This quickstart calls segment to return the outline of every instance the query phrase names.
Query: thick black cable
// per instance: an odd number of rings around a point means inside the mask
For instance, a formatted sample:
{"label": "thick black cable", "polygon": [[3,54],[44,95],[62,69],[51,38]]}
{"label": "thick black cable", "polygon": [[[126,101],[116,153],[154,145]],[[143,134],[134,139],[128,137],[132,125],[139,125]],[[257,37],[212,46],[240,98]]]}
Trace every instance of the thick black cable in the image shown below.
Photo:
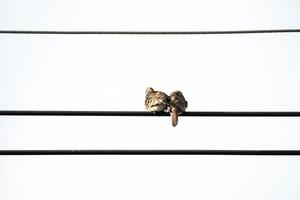
{"label": "thick black cable", "polygon": [[28,30],[0,30],[0,34],[59,34],[88,35],[97,34],[106,35],[104,34],[113,35],[199,35],[220,34],[249,34],[270,33],[296,33],[300,32],[300,29],[267,29],[263,30],[240,30],[218,31],[56,31]]}
{"label": "thick black cable", "polygon": [[[154,113],[146,111],[66,111],[44,110],[0,110],[0,116],[58,116],[131,116],[135,117],[142,116],[169,116],[169,113]],[[193,117],[300,117],[300,112],[296,111],[291,112],[281,111],[224,111],[226,112],[220,111],[194,111],[190,112],[185,112],[180,116]]]}
{"label": "thick black cable", "polygon": [[300,156],[300,150],[0,150],[0,155],[4,156],[6,155],[10,156],[25,155],[221,155],[244,156]]}

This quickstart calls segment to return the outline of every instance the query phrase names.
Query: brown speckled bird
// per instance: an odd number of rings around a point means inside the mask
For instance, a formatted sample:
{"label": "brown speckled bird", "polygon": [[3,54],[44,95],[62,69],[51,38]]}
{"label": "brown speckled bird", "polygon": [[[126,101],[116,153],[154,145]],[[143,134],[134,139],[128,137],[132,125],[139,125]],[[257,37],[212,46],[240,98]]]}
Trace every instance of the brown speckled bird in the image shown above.
{"label": "brown speckled bird", "polygon": [[160,91],[155,91],[153,88],[149,87],[146,90],[145,105],[146,109],[150,111],[156,113],[154,112],[159,112],[166,111],[166,109],[169,104],[169,96],[164,93]]}
{"label": "brown speckled bird", "polygon": [[185,99],[181,91],[175,91],[171,93],[169,97],[170,99],[170,104],[167,109],[171,116],[172,124],[174,128],[177,125],[178,121],[178,115],[182,114],[184,112],[188,105],[188,103]]}

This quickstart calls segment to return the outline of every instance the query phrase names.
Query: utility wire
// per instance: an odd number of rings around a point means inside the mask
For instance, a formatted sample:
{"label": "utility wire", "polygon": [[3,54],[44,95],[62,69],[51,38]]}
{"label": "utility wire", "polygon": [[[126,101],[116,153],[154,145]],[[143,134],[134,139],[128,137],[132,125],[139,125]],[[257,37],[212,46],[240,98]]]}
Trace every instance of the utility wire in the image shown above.
{"label": "utility wire", "polygon": [[[38,110],[0,110],[0,116],[58,116],[132,116],[136,117],[141,116],[169,116],[169,113],[154,113],[146,111],[72,111]],[[271,112],[263,111],[230,111],[226,112],[220,111],[195,111],[191,112],[184,112],[179,116],[196,117],[300,117],[300,112],[270,111]]]}
{"label": "utility wire", "polygon": [[221,155],[244,156],[300,156],[300,150],[0,150],[0,156],[11,155],[9,156],[22,155]]}
{"label": "utility wire", "polygon": [[264,30],[240,30],[218,31],[51,31],[23,30],[0,30],[0,34],[68,34],[85,35],[97,34],[124,35],[199,35],[220,34],[249,34],[270,33],[299,33],[300,29],[266,29]]}

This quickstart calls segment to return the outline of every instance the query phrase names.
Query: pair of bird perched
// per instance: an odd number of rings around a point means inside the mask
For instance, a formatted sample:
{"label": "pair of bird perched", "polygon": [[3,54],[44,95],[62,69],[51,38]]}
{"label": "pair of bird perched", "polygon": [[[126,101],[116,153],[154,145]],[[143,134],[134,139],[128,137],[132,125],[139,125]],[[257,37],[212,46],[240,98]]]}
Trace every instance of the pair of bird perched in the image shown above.
{"label": "pair of bird perched", "polygon": [[145,105],[146,109],[155,113],[156,112],[165,112],[170,113],[173,127],[177,126],[178,120],[178,115],[182,114],[185,110],[187,107],[188,103],[185,99],[181,91],[176,91],[172,92],[169,96],[166,94],[160,91],[155,91],[153,88],[149,87],[146,90]]}

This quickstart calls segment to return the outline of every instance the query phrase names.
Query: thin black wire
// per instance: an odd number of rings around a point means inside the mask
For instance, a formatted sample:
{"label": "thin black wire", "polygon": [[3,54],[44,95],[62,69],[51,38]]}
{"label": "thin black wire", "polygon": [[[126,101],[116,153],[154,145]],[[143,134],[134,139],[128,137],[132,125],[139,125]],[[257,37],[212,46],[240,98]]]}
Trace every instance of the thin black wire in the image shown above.
{"label": "thin black wire", "polygon": [[0,34],[74,34],[78,35],[89,34],[89,35],[94,34],[100,34],[121,35],[197,35],[220,34],[248,34],[269,33],[296,33],[300,32],[300,29],[266,29],[264,30],[241,30],[219,31],[47,31],[25,30],[0,30]]}
{"label": "thin black wire", "polygon": [[7,155],[11,156],[26,155],[221,155],[244,156],[300,156],[300,150],[0,150],[0,155],[4,156]]}
{"label": "thin black wire", "polygon": [[[71,111],[37,110],[0,110],[0,116],[58,116],[132,116],[136,117],[141,116],[169,116],[169,113],[154,113],[146,111]],[[300,117],[300,112],[296,111],[292,112],[278,111],[269,111],[271,112],[263,111],[230,111],[226,112],[220,111],[194,111],[192,112],[185,112],[180,116],[193,117]]]}
{"label": "thin black wire", "polygon": [[[0,150],[0,155],[234,155],[241,156],[245,155],[254,156],[300,156],[300,150]],[[163,116],[169,116],[164,113],[158,113],[154,114],[150,112],[136,111],[138,112],[128,111],[17,111],[7,110],[5,111],[0,111],[0,115],[17,116],[30,116],[34,115],[41,116],[156,116],[154,115]],[[182,114],[185,116],[248,116],[277,117],[289,117],[300,116],[300,112],[187,112]]]}

